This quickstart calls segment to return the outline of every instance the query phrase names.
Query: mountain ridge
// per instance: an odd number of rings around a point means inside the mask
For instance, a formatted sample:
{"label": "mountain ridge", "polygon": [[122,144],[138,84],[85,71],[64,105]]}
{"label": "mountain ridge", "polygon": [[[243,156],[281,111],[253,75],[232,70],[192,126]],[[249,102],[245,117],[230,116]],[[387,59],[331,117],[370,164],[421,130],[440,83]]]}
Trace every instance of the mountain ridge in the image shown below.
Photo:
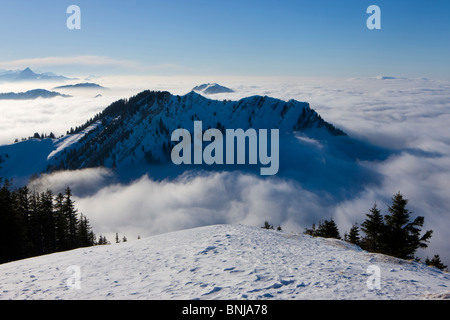
{"label": "mountain ridge", "polygon": [[14,93],[15,92],[1,93],[0,94],[0,100],[33,100],[39,98],[50,99],[48,98],[61,97],[66,98],[71,97],[70,95],[62,94],[58,92],[45,90],[46,89],[35,89],[24,92]]}
{"label": "mountain ridge", "polygon": [[[247,164],[223,165],[175,165],[171,160],[171,151],[175,144],[170,138],[175,129],[183,128],[193,133],[194,121],[202,121],[204,130],[215,128],[223,132],[227,129],[278,129],[280,140],[280,163],[278,176],[296,180],[306,184],[314,190],[332,190],[336,195],[340,192],[352,192],[352,189],[362,187],[366,179],[374,179],[371,170],[360,165],[359,160],[370,160],[387,157],[388,151],[350,137],[342,130],[327,122],[305,102],[293,100],[286,101],[265,96],[250,96],[237,101],[225,100],[212,100],[192,91],[182,96],[173,95],[166,91],[154,91],[146,90],[128,99],[121,99],[113,103],[79,127],[71,128],[66,136],[43,143],[35,139],[5,146],[0,146],[0,155],[4,161],[0,164],[0,176],[26,182],[31,175],[69,170],[103,167],[113,169],[121,181],[125,182],[137,179],[146,174],[155,179],[174,178],[189,170],[243,171],[258,174],[260,166]],[[350,174],[355,177],[354,181],[344,177]]]}
{"label": "mountain ridge", "polygon": [[41,73],[43,74],[36,73],[29,68],[31,67],[27,67],[26,69],[13,71],[11,70],[3,71],[0,75],[0,81],[5,82],[14,82],[37,81],[60,81],[73,80],[64,76],[54,75],[50,73]]}

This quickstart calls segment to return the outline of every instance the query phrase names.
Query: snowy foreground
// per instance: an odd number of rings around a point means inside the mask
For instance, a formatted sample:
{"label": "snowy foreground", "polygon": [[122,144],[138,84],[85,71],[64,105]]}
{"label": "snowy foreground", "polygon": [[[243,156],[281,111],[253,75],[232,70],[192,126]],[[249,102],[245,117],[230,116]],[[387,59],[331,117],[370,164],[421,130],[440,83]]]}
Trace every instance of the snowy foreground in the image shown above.
{"label": "snowy foreground", "polygon": [[[175,232],[123,243],[74,250],[0,265],[0,299],[157,299],[284,299],[438,299],[450,297],[450,275],[420,263],[401,260],[382,255],[368,253],[357,247],[338,240],[315,238],[305,235],[297,235],[241,225],[217,225]],[[379,272],[380,285],[377,289],[377,267]]]}

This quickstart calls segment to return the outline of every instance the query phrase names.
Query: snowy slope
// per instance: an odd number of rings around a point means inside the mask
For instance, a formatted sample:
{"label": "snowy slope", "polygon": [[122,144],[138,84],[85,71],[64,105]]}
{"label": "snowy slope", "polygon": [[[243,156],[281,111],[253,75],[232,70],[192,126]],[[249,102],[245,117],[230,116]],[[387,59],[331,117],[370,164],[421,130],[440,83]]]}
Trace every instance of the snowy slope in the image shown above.
{"label": "snowy slope", "polygon": [[[382,255],[368,253],[341,241],[286,233],[239,225],[216,225],[170,233],[124,243],[80,249],[0,265],[0,299],[186,299],[374,299],[416,299],[449,297],[450,275],[418,263],[400,260]],[[381,289],[369,289],[366,282],[373,275],[367,268],[372,265],[378,266],[381,271]],[[69,272],[69,266],[78,266],[80,273],[80,282],[73,282],[74,273]],[[79,289],[72,287],[79,283]]]}
{"label": "snowy slope", "polygon": [[70,149],[81,139],[88,133],[96,128],[100,124],[97,122],[76,134],[68,135],[54,139],[49,138],[43,139],[31,139],[8,145],[0,146],[0,177],[6,177],[13,180],[14,184],[21,185],[28,183],[30,177],[34,174],[39,174],[45,171],[50,163],[54,163],[53,158],[61,152],[65,150]]}

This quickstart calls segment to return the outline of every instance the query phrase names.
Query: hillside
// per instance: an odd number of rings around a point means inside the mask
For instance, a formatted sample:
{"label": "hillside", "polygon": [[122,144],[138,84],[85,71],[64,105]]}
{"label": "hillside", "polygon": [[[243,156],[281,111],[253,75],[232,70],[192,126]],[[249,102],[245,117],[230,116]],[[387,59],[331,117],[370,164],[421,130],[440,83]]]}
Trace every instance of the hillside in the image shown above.
{"label": "hillside", "polygon": [[[215,225],[169,233],[123,243],[81,249],[23,260],[1,265],[0,299],[132,299],[275,299],[279,300],[302,299],[393,299],[433,299],[449,297],[450,275],[420,263],[401,260],[363,251],[357,247],[338,240],[315,238],[305,235],[297,235],[241,225]],[[367,284],[372,274],[369,267],[374,265],[380,268],[380,289],[369,289]],[[80,282],[68,282],[74,274],[70,272],[70,266],[77,266],[80,273]]]}

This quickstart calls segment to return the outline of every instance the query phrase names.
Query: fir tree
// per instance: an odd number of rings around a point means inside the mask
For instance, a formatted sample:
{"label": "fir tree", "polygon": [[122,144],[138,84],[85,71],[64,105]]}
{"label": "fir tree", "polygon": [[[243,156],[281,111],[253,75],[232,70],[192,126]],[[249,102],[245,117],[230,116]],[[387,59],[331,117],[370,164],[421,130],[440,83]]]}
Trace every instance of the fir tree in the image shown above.
{"label": "fir tree", "polygon": [[270,222],[266,221],[265,220],[264,225],[262,228],[264,229],[268,229],[272,230],[274,229],[273,225],[272,225],[268,223]]}
{"label": "fir tree", "polygon": [[[76,215],[77,211],[71,198],[71,191],[67,187],[65,195],[59,194],[55,197],[50,190],[39,193],[35,192],[31,193],[28,187],[13,190],[8,180],[3,181],[0,177],[0,263],[71,249],[81,246],[88,246],[95,245],[95,236],[86,217],[82,215],[79,221]],[[75,221],[75,228],[70,226]],[[75,229],[75,237],[72,236]]]}
{"label": "fir tree", "polygon": [[13,193],[15,210],[19,217],[20,223],[19,221],[22,236],[21,241],[22,257],[28,257],[32,250],[33,245],[30,238],[31,218],[31,203],[30,205],[31,197],[30,190],[26,185]]}
{"label": "fir tree", "polygon": [[418,248],[426,248],[427,246],[426,242],[432,237],[432,230],[428,231],[422,236],[420,236],[421,228],[424,223],[424,217],[418,217],[412,222],[410,222],[410,212],[406,207],[408,200],[404,198],[402,194],[399,192],[392,197],[392,204],[388,209],[390,215],[385,215],[386,227],[384,237],[384,253],[403,259],[412,259],[415,252]]}
{"label": "fir tree", "polygon": [[323,220],[319,222],[319,224],[318,228],[316,232],[316,236],[327,238],[330,238],[341,239],[338,228],[333,218],[329,220]]}
{"label": "fir tree", "polygon": [[40,210],[40,196],[37,192],[32,192],[30,199],[30,230],[29,235],[31,240],[33,244],[30,254],[32,256],[42,255],[44,252],[44,247],[42,233],[42,224]]}
{"label": "fir tree", "polygon": [[381,252],[382,248],[382,238],[385,228],[383,217],[380,210],[377,207],[376,202],[370,210],[370,214],[366,214],[366,219],[361,225],[361,229],[366,235],[361,242],[363,248],[371,252]]}
{"label": "fir tree", "polygon": [[68,241],[70,249],[76,248],[78,243],[78,231],[77,233],[78,222],[77,209],[75,208],[73,200],[71,199],[72,195],[71,190],[68,186],[65,191],[64,204],[64,214],[66,215],[68,222]]}
{"label": "fir tree", "polygon": [[310,235],[311,236],[315,236],[317,235],[317,231],[316,226],[314,223],[310,229],[309,228],[305,228],[304,234]]}
{"label": "fir tree", "polygon": [[53,206],[53,196],[52,191],[48,190],[41,193],[38,208],[39,221],[43,248],[42,247],[43,253],[50,253],[55,252],[56,248],[55,220]]}
{"label": "fir tree", "polygon": [[11,261],[20,258],[22,251],[21,244],[22,237],[20,225],[20,217],[14,209],[13,195],[10,189],[12,187],[7,179],[4,181],[0,180],[3,184],[0,189],[0,263]]}
{"label": "fir tree", "polygon": [[93,233],[88,220],[82,213],[80,217],[77,230],[78,234],[78,245],[81,247],[86,247],[94,245],[95,241],[95,236]]}
{"label": "fir tree", "polygon": [[357,225],[358,224],[353,224],[350,230],[348,236],[346,233],[345,240],[348,242],[353,244],[360,245],[359,228]]}
{"label": "fir tree", "polygon": [[65,212],[65,203],[64,196],[61,192],[56,196],[54,210],[55,210],[56,244],[56,251],[63,251],[69,249],[69,241],[68,237],[69,231],[69,220]]}
{"label": "fir tree", "polygon": [[341,239],[338,228],[334,220],[330,219],[331,220],[320,220],[319,223],[319,227],[318,225],[317,229],[315,224],[313,224],[311,229],[305,229],[304,234],[306,234],[317,237],[332,238]]}
{"label": "fir tree", "polygon": [[441,260],[439,255],[434,255],[434,256],[430,261],[427,256],[425,263],[430,266],[433,266],[441,270],[445,270],[447,267],[447,266],[443,264]]}

